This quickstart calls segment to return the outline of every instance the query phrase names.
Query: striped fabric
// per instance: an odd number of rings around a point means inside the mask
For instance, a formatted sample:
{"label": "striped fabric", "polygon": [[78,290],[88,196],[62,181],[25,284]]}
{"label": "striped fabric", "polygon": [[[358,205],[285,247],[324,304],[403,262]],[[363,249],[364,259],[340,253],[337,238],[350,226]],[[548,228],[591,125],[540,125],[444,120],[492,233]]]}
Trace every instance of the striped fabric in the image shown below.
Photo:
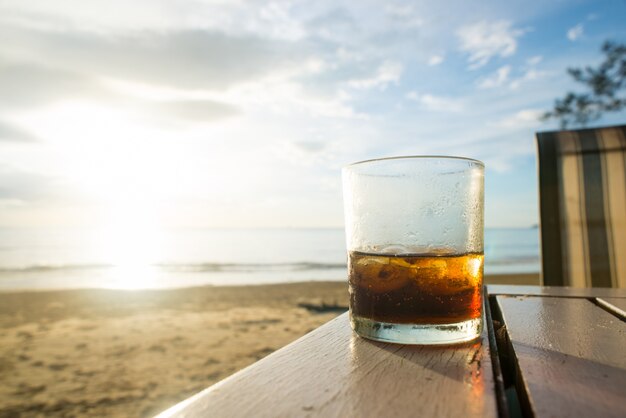
{"label": "striped fabric", "polygon": [[602,128],[567,131],[543,132],[537,134],[539,168],[542,262],[543,268],[542,276],[544,285],[562,285],[578,287],[617,287],[626,288],[626,125]]}

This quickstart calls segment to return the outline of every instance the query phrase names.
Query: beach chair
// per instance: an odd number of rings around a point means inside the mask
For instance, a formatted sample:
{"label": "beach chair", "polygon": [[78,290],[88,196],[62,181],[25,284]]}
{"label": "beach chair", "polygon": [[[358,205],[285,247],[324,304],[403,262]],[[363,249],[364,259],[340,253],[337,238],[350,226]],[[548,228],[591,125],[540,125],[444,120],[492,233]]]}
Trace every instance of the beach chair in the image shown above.
{"label": "beach chair", "polygon": [[537,133],[541,232],[542,278],[544,285],[583,287],[626,287],[626,125],[600,128]]}

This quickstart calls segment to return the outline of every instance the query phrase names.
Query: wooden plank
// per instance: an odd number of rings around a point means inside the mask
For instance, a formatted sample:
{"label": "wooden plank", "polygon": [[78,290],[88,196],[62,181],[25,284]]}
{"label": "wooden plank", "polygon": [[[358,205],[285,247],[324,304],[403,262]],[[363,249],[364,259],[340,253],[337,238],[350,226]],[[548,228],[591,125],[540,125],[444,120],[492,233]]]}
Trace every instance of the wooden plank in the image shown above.
{"label": "wooden plank", "polygon": [[506,395],[506,390],[500,357],[492,313],[489,298],[484,298],[485,327],[489,342],[491,366],[493,371],[495,395],[499,414],[501,418],[507,418],[511,415]]}
{"label": "wooden plank", "polygon": [[504,321],[512,349],[518,365],[518,380],[522,380],[520,399],[528,398],[527,406],[536,417],[564,416],[569,417],[626,417],[626,357],[623,352],[626,345],[626,323],[600,308],[590,301],[578,298],[530,297],[496,296],[496,300]]}
{"label": "wooden plank", "polygon": [[608,297],[621,298],[626,298],[626,289],[618,288],[580,288],[557,286],[537,286],[515,285],[487,285],[487,291],[489,295],[505,295],[528,296],[551,296],[560,297],[583,298],[601,297],[602,298]]}
{"label": "wooden plank", "polygon": [[604,298],[597,298],[596,300],[599,305],[610,312],[624,320],[626,320],[626,298],[616,298],[606,297]]}
{"label": "wooden plank", "polygon": [[497,417],[497,410],[488,339],[485,332],[478,341],[450,347],[425,347],[388,344],[370,341],[356,336],[350,329],[348,315],[345,313],[295,342],[161,414],[158,418],[207,416],[214,417],[285,417],[298,416],[321,417],[342,417],[346,416],[375,417],[434,416]]}

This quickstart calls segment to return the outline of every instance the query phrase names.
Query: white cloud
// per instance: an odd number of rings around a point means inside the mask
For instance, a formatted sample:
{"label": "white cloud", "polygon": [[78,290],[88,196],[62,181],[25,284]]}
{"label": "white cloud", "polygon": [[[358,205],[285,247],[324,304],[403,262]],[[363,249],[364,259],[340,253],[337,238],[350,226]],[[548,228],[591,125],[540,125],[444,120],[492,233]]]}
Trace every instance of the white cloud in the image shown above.
{"label": "white cloud", "polygon": [[579,39],[583,34],[583,32],[584,28],[582,23],[570,28],[567,32],[567,38],[571,41],[575,41]]}
{"label": "white cloud", "polygon": [[495,123],[496,126],[503,128],[512,129],[516,129],[530,127],[539,125],[541,123],[539,119],[544,112],[544,110],[534,109],[525,109],[515,113],[511,116],[505,118]]}
{"label": "white cloud", "polygon": [[376,72],[372,77],[351,80],[347,83],[352,87],[358,89],[366,89],[377,88],[384,90],[391,83],[398,83],[404,68],[402,63],[387,61],[380,65]]}
{"label": "white cloud", "polygon": [[36,141],[36,138],[24,130],[19,127],[13,126],[12,124],[8,124],[0,120],[0,143],[5,142],[27,143]]}
{"label": "white cloud", "polygon": [[428,63],[429,66],[435,66],[441,64],[444,60],[444,56],[442,55],[434,55],[429,58]]}
{"label": "white cloud", "polygon": [[540,55],[538,55],[530,58],[526,61],[528,65],[533,66],[534,66],[540,63],[543,59],[544,58]]}
{"label": "white cloud", "polygon": [[25,206],[25,202],[23,200],[10,198],[4,199],[6,198],[0,198],[0,208],[1,208],[21,207]]}
{"label": "white cloud", "polygon": [[543,71],[539,71],[533,68],[530,68],[520,77],[511,81],[509,85],[510,89],[518,89],[524,82],[536,80],[548,74],[548,72]]}
{"label": "white cloud", "polygon": [[462,101],[459,99],[440,96],[436,96],[431,94],[420,94],[414,91],[407,93],[406,98],[419,103],[421,107],[427,110],[439,112],[458,112],[462,111],[464,107]]}
{"label": "white cloud", "polygon": [[409,29],[423,26],[425,22],[422,18],[415,13],[413,8],[411,5],[389,4],[385,9],[386,14],[392,19],[397,26],[403,27]]}
{"label": "white cloud", "polygon": [[400,18],[411,17],[413,14],[413,7],[409,5],[403,4],[402,5],[398,4],[390,4],[385,7],[385,11],[389,16],[396,17],[402,17]]}
{"label": "white cloud", "polygon": [[259,15],[264,23],[268,25],[263,29],[260,32],[267,36],[268,34],[272,37],[278,39],[284,39],[294,41],[300,40],[306,36],[306,31],[302,24],[293,18],[290,14],[289,5],[274,2],[272,2],[262,8]]}
{"label": "white cloud", "polygon": [[517,38],[521,36],[525,31],[520,29],[513,29],[510,21],[503,21],[489,22],[484,21],[462,27],[457,31],[457,35],[460,41],[460,49],[465,52],[469,53],[469,69],[476,69],[485,65],[495,56],[505,57],[513,55],[517,48]]}
{"label": "white cloud", "polygon": [[271,1],[260,5],[248,0],[236,0],[182,1],[174,3],[163,0],[136,0],[129,2],[122,0],[94,0],[88,3],[78,0],[60,0],[53,4],[36,0],[6,0],[0,6],[0,19],[24,26],[64,30],[79,30],[87,32],[110,33],[121,31],[138,31],[149,30],[166,31],[187,29],[192,30],[214,30],[236,36],[251,35],[281,40],[296,41],[306,36],[307,32],[303,24],[295,15],[290,1]]}
{"label": "white cloud", "polygon": [[514,90],[519,88],[523,84],[529,81],[533,81],[543,77],[549,74],[549,72],[536,69],[537,65],[542,61],[543,57],[539,55],[530,58],[526,60],[527,66],[523,75],[515,79],[511,80],[509,87]]}
{"label": "white cloud", "polygon": [[322,151],[326,148],[328,144],[322,141],[300,141],[292,143],[295,147],[299,149],[305,153],[317,153]]}
{"label": "white cloud", "polygon": [[9,60],[21,61],[84,74],[181,88],[198,89],[223,89],[238,83],[286,71],[299,71],[311,63],[312,57],[292,42],[269,40],[252,36],[238,37],[212,31],[200,30],[124,32],[112,37],[96,33],[79,31],[29,31],[22,28],[4,27],[0,24],[0,38],[11,39],[19,48],[0,43],[0,56]]}
{"label": "white cloud", "polygon": [[491,89],[501,87],[507,87],[513,90],[517,89],[526,82],[536,80],[548,74],[549,72],[537,70],[536,65],[542,60],[542,56],[533,56],[526,61],[528,65],[525,69],[522,74],[516,77],[512,77],[512,67],[508,65],[500,67],[497,71],[487,77],[480,79],[477,84],[478,87],[484,89]]}
{"label": "white cloud", "polygon": [[349,103],[351,96],[342,90],[332,94],[323,94],[312,92],[306,89],[299,83],[281,78],[275,79],[262,79],[242,84],[222,93],[217,93],[207,96],[214,100],[240,104],[243,109],[254,114],[258,112],[268,112],[280,117],[304,115],[328,118],[341,118],[346,119],[365,118],[366,115],[355,112]]}
{"label": "white cloud", "polygon": [[511,66],[507,65],[499,68],[495,73],[479,81],[478,86],[480,88],[486,89],[500,87],[508,81],[509,75],[511,71]]}

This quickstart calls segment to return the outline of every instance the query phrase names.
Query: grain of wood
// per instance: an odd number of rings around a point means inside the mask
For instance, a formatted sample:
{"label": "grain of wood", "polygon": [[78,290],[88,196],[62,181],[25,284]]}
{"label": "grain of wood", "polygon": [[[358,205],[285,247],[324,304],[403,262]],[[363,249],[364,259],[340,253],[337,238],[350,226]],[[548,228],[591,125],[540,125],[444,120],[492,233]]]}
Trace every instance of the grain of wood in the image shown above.
{"label": "grain of wood", "polygon": [[531,408],[536,417],[566,416],[571,417],[626,417],[626,357],[623,352],[626,345],[626,324],[586,299],[576,298],[496,296],[497,302],[502,314],[528,396]]}
{"label": "grain of wood", "polygon": [[355,336],[349,326],[348,314],[344,314],[275,353],[163,413],[159,418],[208,416],[215,417],[289,417],[298,416],[321,417],[382,417],[434,416],[497,417],[494,384],[487,337],[484,332],[479,340],[461,345],[445,347],[424,347],[397,345],[374,342]]}
{"label": "grain of wood", "polygon": [[626,298],[626,289],[618,288],[579,288],[556,286],[537,286],[515,285],[487,285],[487,291],[489,295],[508,295],[531,296],[566,297],[577,298],[608,297],[621,298]]}
{"label": "grain of wood", "polygon": [[597,298],[596,300],[601,306],[622,319],[626,320],[626,298],[616,298],[607,297],[603,298]]}

